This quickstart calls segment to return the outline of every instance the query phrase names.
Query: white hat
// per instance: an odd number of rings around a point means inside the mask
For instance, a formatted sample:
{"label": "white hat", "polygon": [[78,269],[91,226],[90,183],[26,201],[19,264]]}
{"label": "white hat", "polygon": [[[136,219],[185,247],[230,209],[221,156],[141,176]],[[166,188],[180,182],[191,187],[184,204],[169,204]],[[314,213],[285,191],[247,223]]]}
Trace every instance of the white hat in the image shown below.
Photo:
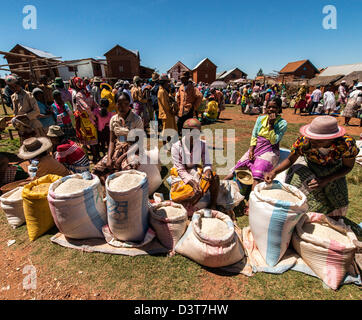
{"label": "white hat", "polygon": [[362,86],[362,82],[358,82],[360,83],[357,83],[355,87],[357,88],[361,88]]}

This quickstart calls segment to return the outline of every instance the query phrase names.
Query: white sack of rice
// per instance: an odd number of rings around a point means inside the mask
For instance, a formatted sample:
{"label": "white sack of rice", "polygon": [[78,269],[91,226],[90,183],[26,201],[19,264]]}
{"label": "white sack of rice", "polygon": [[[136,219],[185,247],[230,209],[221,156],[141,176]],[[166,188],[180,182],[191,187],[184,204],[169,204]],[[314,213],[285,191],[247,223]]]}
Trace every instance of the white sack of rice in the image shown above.
{"label": "white sack of rice", "polygon": [[113,179],[109,181],[109,189],[112,191],[119,192],[123,192],[131,189],[136,187],[140,184],[144,177],[142,175],[136,174],[124,173]]}
{"label": "white sack of rice", "polygon": [[315,237],[324,239],[325,240],[333,240],[346,245],[350,244],[350,242],[349,238],[336,230],[330,227],[323,225],[319,223],[305,223],[303,226],[303,231]]}
{"label": "white sack of rice", "polygon": [[94,180],[89,180],[74,178],[69,178],[64,182],[59,185],[54,191],[55,194],[69,194],[76,193],[89,187],[94,184]]}
{"label": "white sack of rice", "polygon": [[300,199],[294,195],[292,193],[282,189],[264,189],[260,191],[260,195],[265,198],[271,198],[275,200],[288,201],[294,203],[296,203],[301,200]]}
{"label": "white sack of rice", "polygon": [[219,219],[215,218],[201,218],[201,232],[211,238],[221,238],[226,235],[229,231],[229,229],[226,223]]}
{"label": "white sack of rice", "polygon": [[171,206],[166,206],[156,210],[157,215],[163,218],[172,218],[185,215],[185,211],[183,209]]}
{"label": "white sack of rice", "polygon": [[18,189],[18,190],[14,192],[9,196],[6,198],[9,200],[21,200],[22,198],[22,193],[23,189],[21,188]]}

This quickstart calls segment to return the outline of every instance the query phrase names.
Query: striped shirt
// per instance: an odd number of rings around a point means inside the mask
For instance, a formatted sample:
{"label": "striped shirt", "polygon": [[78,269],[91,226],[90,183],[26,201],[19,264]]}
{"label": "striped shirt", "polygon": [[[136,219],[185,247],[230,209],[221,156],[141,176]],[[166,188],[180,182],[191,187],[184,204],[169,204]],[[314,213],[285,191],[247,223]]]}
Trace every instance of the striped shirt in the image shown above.
{"label": "striped shirt", "polygon": [[63,164],[70,170],[76,173],[80,173],[85,171],[89,171],[89,160],[87,156],[83,150],[74,142],[70,140],[65,140],[63,144],[57,146],[57,151],[55,156],[56,160]]}

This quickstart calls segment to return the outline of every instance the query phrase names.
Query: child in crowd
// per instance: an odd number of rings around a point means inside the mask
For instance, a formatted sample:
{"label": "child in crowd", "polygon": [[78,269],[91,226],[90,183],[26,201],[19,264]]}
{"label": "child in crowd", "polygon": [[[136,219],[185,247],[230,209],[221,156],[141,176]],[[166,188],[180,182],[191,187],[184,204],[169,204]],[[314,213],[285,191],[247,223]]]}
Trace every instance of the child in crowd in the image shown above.
{"label": "child in crowd", "polygon": [[76,138],[76,134],[71,121],[71,117],[70,116],[72,112],[62,99],[60,91],[54,89],[53,94],[54,102],[52,105],[53,111],[56,117],[57,125],[59,125],[64,133],[65,137],[68,139],[75,140]]}
{"label": "child in crowd", "polygon": [[93,110],[94,115],[96,116],[97,122],[98,140],[100,148],[100,151],[105,155],[106,155],[108,147],[110,136],[110,128],[109,126],[110,120],[114,114],[113,112],[109,112],[108,110],[109,106],[109,100],[104,98],[100,100],[100,107]]}

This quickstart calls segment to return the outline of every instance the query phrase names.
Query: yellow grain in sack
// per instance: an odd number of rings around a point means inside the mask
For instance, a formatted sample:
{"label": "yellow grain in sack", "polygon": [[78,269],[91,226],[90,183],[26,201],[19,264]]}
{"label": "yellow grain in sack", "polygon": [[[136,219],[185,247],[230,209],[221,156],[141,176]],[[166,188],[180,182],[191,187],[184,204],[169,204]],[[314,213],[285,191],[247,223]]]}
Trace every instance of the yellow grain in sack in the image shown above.
{"label": "yellow grain in sack", "polygon": [[30,241],[34,241],[54,226],[54,221],[52,216],[50,210],[47,198],[48,193],[49,185],[62,177],[55,175],[49,174],[31,182],[24,186],[22,195],[23,199],[23,203],[24,213],[29,237]]}

